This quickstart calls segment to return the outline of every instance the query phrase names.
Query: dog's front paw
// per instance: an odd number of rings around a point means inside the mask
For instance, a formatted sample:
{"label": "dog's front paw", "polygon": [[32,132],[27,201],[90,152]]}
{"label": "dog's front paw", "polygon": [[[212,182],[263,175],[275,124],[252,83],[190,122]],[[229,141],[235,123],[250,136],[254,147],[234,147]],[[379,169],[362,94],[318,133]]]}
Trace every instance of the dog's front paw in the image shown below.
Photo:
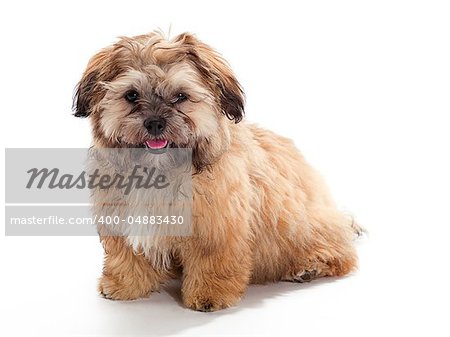
{"label": "dog's front paw", "polygon": [[196,296],[191,296],[187,298],[184,298],[184,302],[185,306],[191,309],[198,311],[207,312],[211,312],[219,310],[230,307],[240,299],[238,298],[232,300],[229,298],[225,299],[219,298],[215,298],[210,296],[202,295],[198,295]]}
{"label": "dog's front paw", "polygon": [[144,290],[132,285],[125,285],[120,282],[115,278],[111,276],[103,275],[99,280],[98,289],[99,293],[105,298],[113,300],[133,300],[149,296],[150,292]]}
{"label": "dog's front paw", "polygon": [[186,291],[186,289],[183,289],[183,301],[186,307],[198,311],[207,312],[211,312],[227,308],[237,303],[240,299],[241,294],[234,294],[229,292],[219,291],[215,291],[211,289],[201,288],[190,291]]}

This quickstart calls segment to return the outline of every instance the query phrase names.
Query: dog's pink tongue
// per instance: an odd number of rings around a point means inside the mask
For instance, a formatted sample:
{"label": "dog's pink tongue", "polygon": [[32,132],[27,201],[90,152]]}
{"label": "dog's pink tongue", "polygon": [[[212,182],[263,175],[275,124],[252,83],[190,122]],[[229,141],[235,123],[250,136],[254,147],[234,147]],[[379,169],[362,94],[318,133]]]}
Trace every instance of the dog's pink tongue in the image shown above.
{"label": "dog's pink tongue", "polygon": [[166,147],[166,146],[168,142],[167,140],[148,140],[145,142],[148,147],[152,149],[160,149]]}

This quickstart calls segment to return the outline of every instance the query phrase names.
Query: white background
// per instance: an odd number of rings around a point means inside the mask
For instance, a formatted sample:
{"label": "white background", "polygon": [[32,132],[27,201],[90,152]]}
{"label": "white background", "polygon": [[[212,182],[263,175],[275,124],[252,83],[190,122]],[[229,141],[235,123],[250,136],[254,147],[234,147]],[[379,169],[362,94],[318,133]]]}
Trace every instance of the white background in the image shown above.
{"label": "white background", "polygon": [[252,287],[237,307],[215,313],[200,313],[184,309],[179,300],[179,285],[175,284],[146,300],[130,302],[114,302],[101,299],[96,292],[96,279],[101,273],[102,249],[96,237],[0,237],[0,299],[1,313],[0,335],[115,336],[174,335],[205,336],[232,335],[253,336],[274,335],[355,336],[406,335],[449,336],[449,310],[450,162],[449,158],[450,70],[450,9],[447,1],[222,1],[161,1],[54,1],[3,1],[0,6],[1,44],[0,58],[1,74],[1,141],[3,147],[87,147],[90,143],[89,122],[71,116],[72,92],[90,56],[120,35],[142,34],[159,27],[166,32],[172,24],[172,35],[189,30],[220,51],[231,63],[247,94],[247,119],[293,139],[304,154],[325,176],[339,204],[356,215],[371,234],[358,243],[360,270],[349,277],[316,281],[306,285],[284,283]]}

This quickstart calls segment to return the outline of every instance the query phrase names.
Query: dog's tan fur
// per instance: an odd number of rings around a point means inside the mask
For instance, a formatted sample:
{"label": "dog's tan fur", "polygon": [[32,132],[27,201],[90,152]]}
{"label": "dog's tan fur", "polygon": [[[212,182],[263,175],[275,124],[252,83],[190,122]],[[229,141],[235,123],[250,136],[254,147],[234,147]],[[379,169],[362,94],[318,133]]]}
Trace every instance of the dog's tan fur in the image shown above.
{"label": "dog's tan fur", "polygon": [[[167,280],[182,275],[182,297],[186,306],[195,310],[210,311],[228,307],[236,303],[243,294],[248,284],[283,280],[306,281],[314,277],[345,275],[356,268],[357,258],[352,242],[354,231],[349,220],[336,208],[321,178],[306,162],[290,140],[245,122],[239,123],[242,118],[244,101],[242,89],[227,64],[217,53],[190,34],[184,34],[167,41],[159,32],[132,38],[122,38],[112,46],[101,51],[92,58],[78,86],[75,102],[77,116],[90,116],[93,128],[94,148],[134,147],[149,137],[143,125],[143,118],[154,112],[144,107],[137,115],[129,112],[133,108],[123,99],[125,91],[134,88],[143,94],[156,95],[163,106],[180,90],[188,94],[189,100],[178,105],[168,104],[172,112],[168,118],[169,128],[164,136],[179,146],[193,148],[193,166],[196,173],[193,177],[193,235],[186,237],[167,237],[133,248],[127,238],[101,236],[105,251],[105,264],[99,287],[101,293],[108,298],[122,300],[134,299],[147,296]],[[170,261],[162,266],[157,260]]]}

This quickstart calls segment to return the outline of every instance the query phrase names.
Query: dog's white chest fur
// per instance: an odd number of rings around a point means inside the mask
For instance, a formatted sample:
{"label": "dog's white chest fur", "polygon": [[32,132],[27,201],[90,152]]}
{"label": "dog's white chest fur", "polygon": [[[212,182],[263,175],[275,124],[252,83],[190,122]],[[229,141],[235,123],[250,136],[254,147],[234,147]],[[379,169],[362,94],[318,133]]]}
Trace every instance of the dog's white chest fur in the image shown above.
{"label": "dog's white chest fur", "polygon": [[[190,171],[183,170],[181,174],[172,172],[168,173],[168,187],[159,189],[155,188],[134,188],[126,191],[122,188],[97,189],[93,191],[93,211],[97,218],[112,218],[111,224],[100,224],[99,231],[101,235],[123,236],[137,254],[143,254],[157,267],[167,269],[170,265],[171,248],[167,243],[167,236],[185,236],[191,234],[192,190]],[[116,173],[107,168],[103,168],[101,173],[111,175]]]}

